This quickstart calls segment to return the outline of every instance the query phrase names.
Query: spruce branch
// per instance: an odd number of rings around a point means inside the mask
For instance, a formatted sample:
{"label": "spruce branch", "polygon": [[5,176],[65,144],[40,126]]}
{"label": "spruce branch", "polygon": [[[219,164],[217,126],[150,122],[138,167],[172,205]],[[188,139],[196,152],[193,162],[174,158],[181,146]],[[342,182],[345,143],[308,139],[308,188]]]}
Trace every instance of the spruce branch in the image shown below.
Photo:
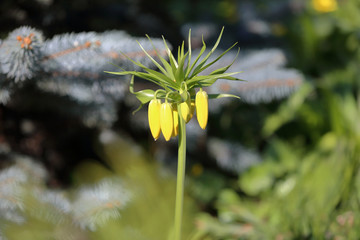
{"label": "spruce branch", "polygon": [[23,197],[24,189],[23,185],[28,179],[25,173],[20,169],[14,166],[0,172],[0,218],[12,222],[21,223],[25,221],[24,217],[22,216],[21,212],[24,207]]}
{"label": "spruce branch", "polygon": [[[239,76],[246,81],[241,84],[237,84],[231,81],[220,80],[212,85],[210,89],[215,92],[222,92],[239,95],[243,101],[252,104],[264,102],[265,103],[284,98],[290,95],[303,84],[304,78],[300,72],[294,69],[289,69],[285,67],[286,63],[286,58],[284,53],[278,49],[265,49],[263,50],[243,51],[241,57],[228,70],[236,71],[243,70],[243,72]],[[228,63],[232,62],[234,57],[237,53],[234,51],[223,57],[223,62]],[[212,105],[212,109],[217,110],[221,104],[226,102],[226,99],[217,102],[221,103]],[[208,70],[209,72],[215,70],[217,66],[215,65],[210,69]]]}
{"label": "spruce branch", "polygon": [[11,32],[8,37],[0,46],[0,68],[2,73],[6,74],[7,78],[14,79],[15,83],[29,79],[33,78],[39,70],[39,65],[42,55],[41,47],[43,43],[43,38],[42,33],[33,28],[27,27],[21,27]]}
{"label": "spruce branch", "polygon": [[31,176],[31,182],[33,182],[37,184],[44,183],[48,178],[48,173],[44,167],[44,166],[39,163],[36,162],[32,159],[26,156],[21,155],[13,154],[14,161],[17,168],[22,170],[27,176]]}
{"label": "spruce branch", "polygon": [[37,188],[32,192],[32,196],[35,201],[31,205],[33,206],[29,209],[31,216],[40,220],[50,222],[54,224],[63,224],[70,220],[71,220],[71,215],[72,205],[64,191],[53,190]]}
{"label": "spruce branch", "polygon": [[[40,32],[32,28],[22,27],[12,31],[5,40],[0,42],[0,103],[7,104],[16,102],[22,109],[25,101],[29,110],[59,110],[73,117],[81,118],[87,126],[104,125],[108,126],[116,120],[117,103],[123,99],[129,84],[126,77],[117,78],[103,72],[107,70],[116,71],[118,67],[130,69],[135,71],[141,69],[132,64],[126,57],[130,57],[150,68],[154,68],[154,64],[137,44],[134,38],[123,31],[107,31],[102,33],[90,32],[60,34],[44,41]],[[155,38],[151,44],[144,38],[136,38],[154,59],[165,58],[167,54],[164,48],[163,41]],[[19,82],[32,79],[32,86],[24,85]]]}
{"label": "spruce branch", "polygon": [[[1,73],[0,74],[0,102],[1,104],[5,104],[10,100],[11,92],[12,94],[12,89],[10,85],[12,85],[8,82],[10,81],[6,81],[6,75]],[[0,63],[0,67],[1,69],[1,65]]]}
{"label": "spruce branch", "polygon": [[20,196],[22,192],[22,186],[28,179],[27,175],[20,169],[16,167],[11,167],[1,172],[0,179],[0,209],[11,209],[22,208],[23,206]]}
{"label": "spruce branch", "polygon": [[106,179],[100,182],[95,186],[89,186],[83,187],[79,190],[77,195],[73,203],[72,207],[72,211],[75,219],[77,223],[79,223],[82,228],[86,228],[91,230],[95,230],[99,226],[103,225],[110,219],[114,219],[120,217],[120,213],[119,210],[123,209],[130,200],[131,197],[130,194],[124,187],[120,180],[115,178],[113,179]]}
{"label": "spruce branch", "polygon": [[124,208],[130,200],[131,196],[130,192],[124,188],[124,184],[117,178],[113,177],[109,178],[105,178],[93,186],[85,186],[69,191],[50,190],[46,187],[45,182],[47,176],[44,172],[43,166],[31,159],[14,153],[10,153],[7,158],[14,164],[4,169],[0,170],[0,235],[7,225],[14,225],[25,223],[30,223],[44,224],[48,229],[42,232],[54,239],[83,239],[87,230],[94,230],[108,221],[120,217],[120,210]]}
{"label": "spruce branch", "polygon": [[216,138],[210,138],[209,140],[208,147],[210,155],[214,158],[218,165],[223,169],[233,173],[238,174],[244,171],[248,168],[260,162],[261,158],[259,154],[255,150],[248,149],[241,145],[236,143],[233,143]]}

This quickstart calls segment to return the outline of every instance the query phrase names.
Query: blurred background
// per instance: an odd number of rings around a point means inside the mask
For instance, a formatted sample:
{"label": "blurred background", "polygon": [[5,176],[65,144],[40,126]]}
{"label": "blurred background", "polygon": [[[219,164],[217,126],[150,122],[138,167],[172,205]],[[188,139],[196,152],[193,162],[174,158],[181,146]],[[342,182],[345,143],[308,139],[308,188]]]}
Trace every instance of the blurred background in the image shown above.
{"label": "blurred background", "polygon": [[[122,0],[1,0],[0,8],[0,239],[152,239],[157,240],[166,239],[171,232],[174,208],[177,155],[177,139],[166,142],[161,138],[154,143],[148,128],[146,107],[132,115],[140,104],[129,91],[129,77],[110,75],[103,71],[118,71],[116,65],[128,70],[137,69],[121,52],[155,69],[142,53],[137,40],[150,52],[153,48],[144,35],[151,37],[156,48],[163,51],[162,35],[177,54],[177,46],[186,41],[191,28],[193,56],[200,51],[203,39],[210,50],[224,25],[225,29],[218,49],[225,50],[237,41],[240,52],[229,71],[244,71],[236,75],[242,82],[219,81],[207,89],[208,93],[230,93],[240,96],[241,100],[210,100],[209,124],[204,132],[198,125],[195,117],[187,125],[188,139],[183,239],[223,240],[238,239],[360,239],[360,80],[359,76],[360,0]],[[236,49],[228,52],[209,72],[230,64],[238,54]],[[154,87],[139,79],[135,79],[135,90]]]}

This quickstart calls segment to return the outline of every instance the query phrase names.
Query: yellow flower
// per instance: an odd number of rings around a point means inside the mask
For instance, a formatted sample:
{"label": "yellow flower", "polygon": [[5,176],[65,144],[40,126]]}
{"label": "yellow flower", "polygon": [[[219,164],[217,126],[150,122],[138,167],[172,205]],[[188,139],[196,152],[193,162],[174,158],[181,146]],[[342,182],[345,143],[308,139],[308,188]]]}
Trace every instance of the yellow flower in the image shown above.
{"label": "yellow flower", "polygon": [[161,103],[160,117],[160,123],[161,131],[166,141],[169,141],[172,135],[174,123],[173,120],[173,111],[171,106],[170,103],[166,102],[162,104]]}
{"label": "yellow flower", "polygon": [[312,0],[312,4],[314,9],[319,12],[328,12],[335,11],[337,8],[337,1],[335,0]]}
{"label": "yellow flower", "polygon": [[158,99],[154,99],[150,101],[148,108],[148,120],[151,133],[154,139],[157,140],[160,134],[160,115],[161,101]]}
{"label": "yellow flower", "polygon": [[181,111],[181,115],[185,122],[188,123],[191,119],[192,115],[191,114],[191,101],[189,97],[187,101],[181,103],[180,106]]}
{"label": "yellow flower", "polygon": [[173,128],[172,137],[176,137],[178,135],[179,125],[179,118],[178,114],[177,105],[173,105],[173,118],[174,124]]}
{"label": "yellow flower", "polygon": [[202,129],[205,129],[207,124],[208,118],[208,96],[206,92],[201,89],[197,92],[195,100],[197,119],[199,124]]}

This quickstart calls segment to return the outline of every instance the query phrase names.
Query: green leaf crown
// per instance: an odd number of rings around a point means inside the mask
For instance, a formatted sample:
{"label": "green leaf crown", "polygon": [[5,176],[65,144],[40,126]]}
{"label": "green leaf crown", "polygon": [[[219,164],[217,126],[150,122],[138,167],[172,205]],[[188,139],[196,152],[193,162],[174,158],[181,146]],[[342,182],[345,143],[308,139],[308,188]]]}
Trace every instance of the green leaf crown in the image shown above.
{"label": "green leaf crown", "polygon": [[[185,54],[184,40],[178,48],[177,58],[175,58],[167,44],[166,40],[162,36],[169,61],[164,58],[161,55],[153,44],[150,37],[146,35],[153,46],[157,58],[160,60],[161,64],[157,61],[138,43],[140,47],[149,59],[152,61],[159,71],[153,70],[123,54],[128,60],[144,70],[143,72],[135,71],[127,71],[123,69],[119,72],[107,72],[107,73],[119,75],[132,75],[131,83],[129,88],[131,93],[135,95],[142,104],[136,111],[140,109],[145,104],[155,98],[165,99],[170,102],[179,103],[186,101],[189,97],[194,98],[195,93],[194,89],[197,87],[209,87],[219,79],[236,80],[242,80],[231,76],[242,72],[237,72],[225,73],[231,67],[235,60],[227,66],[220,68],[207,75],[201,75],[199,74],[218,61],[230,50],[238,43],[234,44],[229,48],[213,60],[208,63],[210,56],[214,53],[220,42],[223,33],[224,27],[223,27],[215,44],[211,50],[205,56],[206,44],[202,38],[203,45],[196,59],[192,63],[191,36],[191,30],[189,30],[188,43],[188,50]],[[151,89],[145,89],[134,93],[134,76],[147,80],[161,87],[161,88],[155,91]],[[238,96],[229,94],[209,94],[209,98],[213,98],[232,97],[239,98]]]}

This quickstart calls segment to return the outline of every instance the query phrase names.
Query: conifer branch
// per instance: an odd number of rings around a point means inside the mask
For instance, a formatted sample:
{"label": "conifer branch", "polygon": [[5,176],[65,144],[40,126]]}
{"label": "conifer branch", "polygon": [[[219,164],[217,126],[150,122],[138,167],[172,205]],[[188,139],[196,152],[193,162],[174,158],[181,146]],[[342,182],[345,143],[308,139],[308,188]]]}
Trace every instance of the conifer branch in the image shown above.
{"label": "conifer branch", "polygon": [[[23,156],[12,153],[8,155],[8,160],[14,164],[7,168],[0,170],[0,237],[2,229],[6,224],[19,224],[30,221],[44,222],[49,229],[49,234],[55,239],[84,239],[80,236],[84,230],[93,230],[109,221],[120,217],[120,211],[125,207],[131,198],[131,194],[128,190],[124,188],[123,184],[117,177],[105,178],[95,185],[82,187],[72,190],[74,197],[70,197],[69,191],[52,190],[47,188],[45,182],[47,175],[43,166],[31,159]],[[54,227],[55,231],[50,228]]]}
{"label": "conifer branch", "polygon": [[[101,33],[90,32],[76,33],[69,33],[57,35],[50,39],[44,40],[41,32],[33,28],[27,27],[21,27],[11,32],[5,40],[0,42],[0,103],[7,104],[10,100],[13,105],[16,101],[23,107],[23,103],[32,110],[45,109],[47,105],[51,110],[59,108],[59,98],[63,98],[61,108],[76,109],[66,112],[80,118],[87,126],[102,125],[108,125],[116,120],[117,103],[124,98],[129,84],[126,77],[116,77],[103,72],[119,70],[116,66],[136,71],[141,70],[126,58],[130,57],[150,68],[154,68],[153,64],[131,36],[123,31],[108,31]],[[151,45],[146,38],[135,39],[140,42],[149,55],[155,59],[167,56],[163,41],[159,39],[154,39]],[[31,81],[32,87],[25,90],[26,83]],[[45,103],[40,97],[47,97],[45,106],[39,102]],[[31,99],[37,95],[37,100]],[[25,94],[14,94],[21,92]]]}
{"label": "conifer branch", "polygon": [[[236,71],[242,70],[243,72],[237,76],[245,80],[242,84],[237,84],[233,82],[229,81],[220,80],[213,84],[210,88],[212,92],[224,92],[240,96],[242,100],[248,103],[253,104],[264,102],[265,103],[284,98],[292,94],[303,83],[304,79],[303,75],[295,69],[289,69],[285,67],[286,63],[285,55],[281,50],[275,49],[266,49],[242,53],[241,60],[237,61],[231,66],[229,70]],[[218,103],[211,104],[212,110],[219,110],[221,105],[229,101],[227,98]],[[223,60],[227,63],[231,62],[236,53],[232,52]]]}
{"label": "conifer branch", "polygon": [[211,138],[209,141],[209,147],[208,147],[210,155],[214,158],[218,165],[223,169],[233,173],[238,174],[244,171],[250,167],[260,162],[261,158],[259,154],[255,150],[248,149],[241,145],[236,143],[233,143],[219,139],[215,138]]}

